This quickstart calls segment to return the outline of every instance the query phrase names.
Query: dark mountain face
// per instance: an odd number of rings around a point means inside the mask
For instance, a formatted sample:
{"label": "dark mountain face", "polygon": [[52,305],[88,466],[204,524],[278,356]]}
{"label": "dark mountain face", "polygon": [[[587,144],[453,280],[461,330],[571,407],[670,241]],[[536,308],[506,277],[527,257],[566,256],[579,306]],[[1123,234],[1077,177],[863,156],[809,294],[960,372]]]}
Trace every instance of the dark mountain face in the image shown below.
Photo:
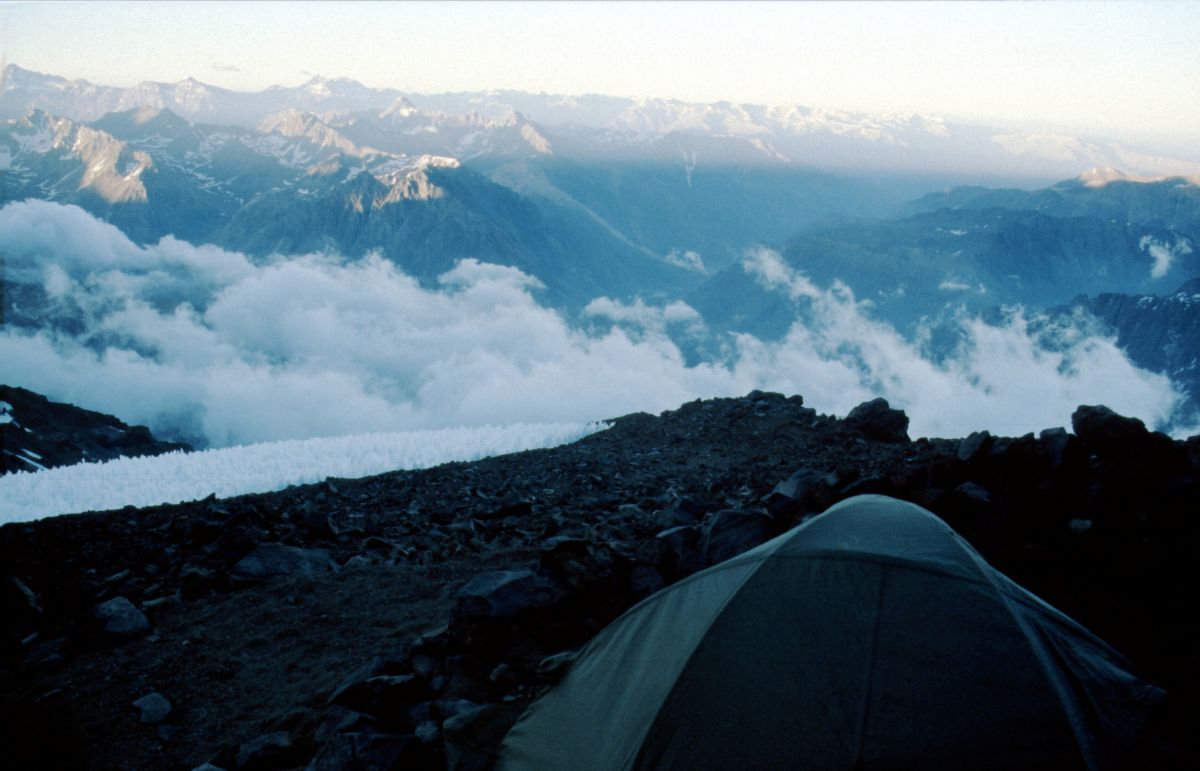
{"label": "dark mountain face", "polygon": [[1150,371],[1167,375],[1187,394],[1187,402],[1181,406],[1180,425],[1195,425],[1200,417],[1200,279],[1193,279],[1171,295],[1142,295],[1105,293],[1092,297],[1078,297],[1069,305],[1054,309],[1052,313],[1063,315],[1083,311],[1096,318],[1105,333],[1115,336],[1118,345],[1136,365]]}
{"label": "dark mountain face", "polygon": [[[1162,195],[1188,201],[1200,186],[1165,187],[1130,182],[1122,191],[1123,215],[1142,212],[1141,219],[1113,218],[1108,188],[1070,188],[1073,198],[1065,205],[1058,188],[1040,192],[964,190],[921,200],[955,205],[892,220],[805,229],[788,240],[781,254],[790,265],[824,288],[839,280],[851,288],[857,298],[872,302],[872,313],[907,331],[917,322],[961,308],[974,313],[998,305],[1019,305],[1034,310],[1065,303],[1077,295],[1111,292],[1169,294],[1181,280],[1200,274],[1200,217],[1188,214],[1186,205],[1175,206],[1171,218],[1148,216]],[[737,264],[716,276],[693,295],[693,304],[716,323],[765,335],[779,335],[786,329],[788,300],[765,290]],[[1048,200],[1062,205],[1041,205]]]}
{"label": "dark mountain face", "polygon": [[1090,184],[1084,179],[1069,180],[1041,190],[992,189],[976,186],[962,187],[923,196],[906,207],[907,213],[932,212],[941,209],[984,209],[997,208],[1035,211],[1055,217],[1086,217],[1194,233],[1200,220],[1200,186],[1195,180],[1169,176],[1165,179],[1150,181],[1135,181],[1118,179],[1100,184]]}
{"label": "dark mountain face", "polygon": [[129,426],[113,416],[79,408],[70,404],[53,402],[40,395],[22,388],[0,384],[0,473],[28,471],[87,462],[98,462],[118,458],[192,450],[187,444],[157,441],[145,426]]}
{"label": "dark mountain face", "polygon": [[35,198],[74,204],[115,225],[140,244],[170,235],[196,243],[212,243],[255,256],[327,251],[353,258],[378,250],[410,274],[428,282],[466,257],[518,267],[546,284],[546,300],[557,307],[578,308],[596,296],[673,295],[698,281],[695,274],[634,243],[578,209],[552,200],[532,200],[446,157],[395,155],[358,147],[311,117],[279,125],[284,134],[189,124],[169,112],[140,110],[111,114],[92,126],[38,113],[0,130],[0,140],[13,148],[0,202]]}

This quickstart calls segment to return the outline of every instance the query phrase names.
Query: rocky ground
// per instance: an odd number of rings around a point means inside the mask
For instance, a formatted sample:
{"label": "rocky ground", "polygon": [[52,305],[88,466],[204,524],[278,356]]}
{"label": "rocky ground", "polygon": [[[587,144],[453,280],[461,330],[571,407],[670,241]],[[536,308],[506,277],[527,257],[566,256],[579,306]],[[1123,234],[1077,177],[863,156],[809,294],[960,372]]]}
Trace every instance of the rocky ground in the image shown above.
{"label": "rocky ground", "polygon": [[635,413],[570,446],[357,480],[342,480],[231,499],[71,516],[0,527],[0,610],[4,619],[0,676],[0,722],[7,768],[190,769],[207,763],[221,769],[486,768],[488,755],[526,702],[568,666],[572,651],[632,603],[667,584],[767,539],[847,496],[874,491],[912,500],[945,518],[1002,570],[1109,641],[1170,694],[1162,730],[1170,749],[1162,761],[1186,765],[1195,749],[1177,735],[1198,706],[1198,643],[1192,629],[1200,488],[1200,437],[1175,442],[1102,408],[1079,408],[1071,427],[1013,439],[976,434],[961,440],[907,440],[907,419],[878,400],[839,420],[813,412],[797,397],[755,393],[743,398],[693,402],[658,417]]}

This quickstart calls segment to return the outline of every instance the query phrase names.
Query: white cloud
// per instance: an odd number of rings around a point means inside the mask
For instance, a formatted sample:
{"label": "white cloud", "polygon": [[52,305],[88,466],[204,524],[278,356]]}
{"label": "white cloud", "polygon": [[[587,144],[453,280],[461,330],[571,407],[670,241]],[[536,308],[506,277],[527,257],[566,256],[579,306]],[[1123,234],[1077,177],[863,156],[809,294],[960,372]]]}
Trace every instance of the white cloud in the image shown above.
{"label": "white cloud", "polygon": [[1176,397],[1166,379],[1134,369],[1109,340],[1082,336],[1045,351],[1019,314],[1002,328],[964,319],[965,343],[956,358],[934,365],[892,328],[870,319],[845,285],[823,291],[767,249],[748,253],[743,266],[760,281],[806,305],[805,319],[777,343],[739,335],[718,346],[722,355],[690,365],[670,336],[705,332],[696,310],[679,301],[662,307],[601,297],[587,306],[590,328],[578,329],[532,297],[537,281],[515,269],[466,260],[442,277],[440,287],[426,288],[377,255],[346,263],[326,256],[302,255],[255,264],[242,255],[168,239],[143,248],[74,207],[27,201],[0,209],[0,241],[7,246],[9,280],[39,284],[54,296],[46,312],[58,320],[33,332],[10,324],[0,334],[0,380],[157,429],[204,437],[214,446],[359,433],[526,422],[581,422],[615,417],[636,410],[661,411],[698,397],[739,395],[758,387],[800,394],[817,409],[842,415],[862,400],[882,395],[910,412],[913,435],[961,435],[981,427],[1012,434],[1066,423],[1078,403],[1100,402],[1153,423],[1165,419]]}
{"label": "white cloud", "polygon": [[665,255],[665,260],[671,264],[686,269],[702,273],[706,273],[706,267],[700,254],[693,250],[685,250],[673,249]]}
{"label": "white cloud", "polygon": [[1169,272],[1176,258],[1193,253],[1191,246],[1186,238],[1178,238],[1174,244],[1170,245],[1156,241],[1153,237],[1146,235],[1139,240],[1139,249],[1150,254],[1154,262],[1151,268],[1151,278],[1155,279],[1162,278]]}

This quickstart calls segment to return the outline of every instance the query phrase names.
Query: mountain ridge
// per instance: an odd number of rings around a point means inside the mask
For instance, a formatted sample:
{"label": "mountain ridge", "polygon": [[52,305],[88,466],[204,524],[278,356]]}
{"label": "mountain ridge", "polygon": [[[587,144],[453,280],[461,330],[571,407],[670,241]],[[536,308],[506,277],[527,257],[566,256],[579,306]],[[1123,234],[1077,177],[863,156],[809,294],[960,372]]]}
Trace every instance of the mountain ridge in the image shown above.
{"label": "mountain ridge", "polygon": [[463,115],[475,112],[493,120],[518,112],[541,124],[604,132],[612,139],[625,132],[637,135],[691,134],[766,139],[782,157],[832,168],[895,168],[912,172],[971,168],[978,172],[1023,174],[1030,177],[1064,176],[1097,166],[1125,167],[1136,173],[1200,174],[1200,161],[1167,158],[1118,145],[1038,132],[1008,133],[964,124],[960,125],[920,113],[873,115],[797,105],[773,106],[726,102],[701,104],[663,98],[630,98],[595,95],[570,96],[499,90],[421,95],[388,88],[372,89],[350,79],[314,78],[298,87],[273,86],[257,92],[234,92],[189,79],[173,84],[147,82],[125,89],[35,73],[10,63],[5,71],[7,83],[0,97],[0,119],[21,117],[37,105],[79,120],[95,120],[107,112],[141,106],[172,107],[189,119],[230,123],[251,129],[267,116],[291,107],[316,113],[386,113],[397,100],[406,99],[414,109]]}

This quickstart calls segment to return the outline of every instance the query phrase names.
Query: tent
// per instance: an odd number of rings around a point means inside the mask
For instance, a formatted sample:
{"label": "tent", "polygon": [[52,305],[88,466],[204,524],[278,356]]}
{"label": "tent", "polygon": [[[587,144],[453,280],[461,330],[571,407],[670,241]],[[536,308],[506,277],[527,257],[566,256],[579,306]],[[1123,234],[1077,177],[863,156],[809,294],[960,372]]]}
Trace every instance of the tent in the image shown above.
{"label": "tent", "polygon": [[530,706],[503,741],[499,769],[579,770],[674,769],[1107,768],[1120,765],[1164,693],[1133,675],[1127,662],[1098,638],[1000,573],[937,517],[918,506],[882,496],[860,496],[838,503],[825,513],[756,548],[692,576],[644,600],[606,628],[584,648],[564,679]]}

